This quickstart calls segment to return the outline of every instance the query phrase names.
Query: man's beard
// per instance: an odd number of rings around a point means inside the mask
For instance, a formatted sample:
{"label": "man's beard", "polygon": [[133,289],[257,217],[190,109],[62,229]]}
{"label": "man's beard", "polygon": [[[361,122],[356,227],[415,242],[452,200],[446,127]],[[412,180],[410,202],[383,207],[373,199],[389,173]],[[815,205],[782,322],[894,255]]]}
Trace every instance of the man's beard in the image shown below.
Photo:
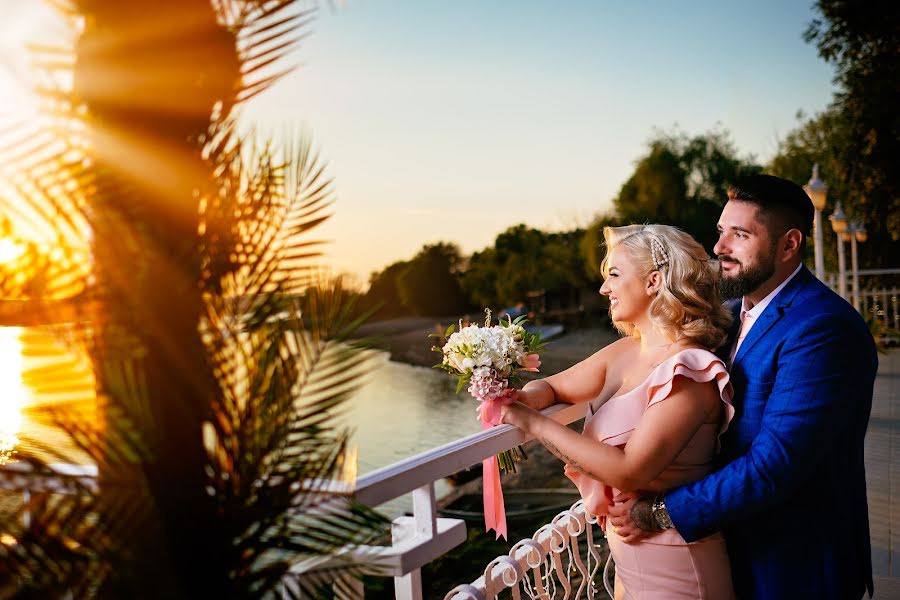
{"label": "man's beard", "polygon": [[728,262],[739,262],[725,257],[720,257],[720,274],[718,282],[720,293],[724,300],[728,300],[742,297],[755,290],[774,275],[776,268],[774,256],[763,256],[758,264],[752,267],[742,267],[737,275],[727,278],[721,270],[721,262]]}

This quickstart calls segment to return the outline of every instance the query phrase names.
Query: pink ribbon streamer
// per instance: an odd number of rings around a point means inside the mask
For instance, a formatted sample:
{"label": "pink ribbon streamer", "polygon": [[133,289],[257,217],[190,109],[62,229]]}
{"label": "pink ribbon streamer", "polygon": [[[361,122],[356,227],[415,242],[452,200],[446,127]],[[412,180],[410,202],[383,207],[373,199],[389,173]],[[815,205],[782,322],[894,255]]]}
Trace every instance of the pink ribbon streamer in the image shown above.
{"label": "pink ribbon streamer", "polygon": [[[483,502],[486,531],[495,530],[497,539],[502,537],[507,540],[507,525],[497,457],[492,456],[483,461]],[[507,395],[482,400],[479,409],[480,419],[484,430],[499,424],[501,407],[512,402],[513,398]]]}

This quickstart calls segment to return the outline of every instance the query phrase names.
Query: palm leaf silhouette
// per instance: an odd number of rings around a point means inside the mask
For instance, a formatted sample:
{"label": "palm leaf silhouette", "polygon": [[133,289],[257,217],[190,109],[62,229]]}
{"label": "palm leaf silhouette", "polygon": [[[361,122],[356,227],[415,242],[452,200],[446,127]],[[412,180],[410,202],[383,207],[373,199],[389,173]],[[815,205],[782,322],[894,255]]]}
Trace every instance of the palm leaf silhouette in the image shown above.
{"label": "palm leaf silhouette", "polygon": [[[48,75],[40,88],[50,122],[17,124],[0,134],[0,163],[11,197],[0,198],[5,238],[42,231],[45,246],[33,245],[0,270],[0,322],[33,326],[21,336],[25,355],[34,361],[23,373],[37,399],[26,415],[45,430],[21,435],[15,467],[0,471],[4,488],[27,492],[22,502],[6,502],[0,516],[0,596],[56,596],[66,589],[76,597],[307,597],[330,589],[347,592],[364,566],[320,559],[350,544],[376,543],[386,535],[386,519],[349,499],[350,486],[336,484],[348,458],[348,432],[335,419],[368,370],[364,343],[351,337],[364,315],[338,279],[326,277],[317,265],[322,244],[308,235],[327,218],[333,200],[332,183],[305,133],[284,145],[239,132],[237,106],[274,84],[288,69],[279,65],[307,34],[314,13],[292,0],[166,0],[162,1],[56,0],[56,9],[81,25],[71,45],[34,46],[38,64]],[[97,467],[97,479],[84,477],[64,465],[86,458]],[[67,444],[61,447],[47,438],[49,429],[65,433]]]}

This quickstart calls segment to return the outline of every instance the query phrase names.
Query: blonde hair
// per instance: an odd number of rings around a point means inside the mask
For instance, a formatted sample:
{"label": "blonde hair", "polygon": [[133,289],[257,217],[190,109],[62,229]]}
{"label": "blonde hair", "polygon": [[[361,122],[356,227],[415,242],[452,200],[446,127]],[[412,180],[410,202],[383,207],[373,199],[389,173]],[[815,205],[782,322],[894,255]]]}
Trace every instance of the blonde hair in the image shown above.
{"label": "blonde hair", "polygon": [[[605,227],[603,231],[607,254],[601,263],[601,271],[605,279],[609,274],[608,260],[613,249],[620,246],[626,249],[640,276],[645,277],[656,270],[661,274],[662,285],[649,307],[649,317],[653,326],[673,341],[685,338],[709,350],[714,350],[724,344],[732,317],[729,311],[723,306],[717,285],[718,272],[701,244],[688,234],[673,226],[652,224],[617,227]],[[641,337],[632,323],[614,322],[615,327],[624,335]],[[665,261],[660,261],[660,248],[664,251]]]}

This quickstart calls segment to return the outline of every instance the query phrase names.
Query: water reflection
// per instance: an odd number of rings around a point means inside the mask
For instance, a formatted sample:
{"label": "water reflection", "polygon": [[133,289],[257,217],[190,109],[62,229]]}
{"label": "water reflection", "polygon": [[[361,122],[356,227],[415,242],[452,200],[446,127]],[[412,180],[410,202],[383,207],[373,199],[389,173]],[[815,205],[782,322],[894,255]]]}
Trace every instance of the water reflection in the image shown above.
{"label": "water reflection", "polygon": [[68,434],[58,426],[58,411],[65,411],[67,415],[92,423],[96,417],[95,384],[91,365],[87,356],[49,330],[37,328],[0,327],[0,463],[16,460],[18,454],[26,452],[49,462],[88,464],[94,462],[73,444]]}
{"label": "water reflection", "polygon": [[476,403],[465,391],[455,394],[456,382],[441,371],[389,361],[386,354],[381,353],[367,382],[351,400],[347,421],[356,430],[352,439],[359,448],[359,473],[363,474],[478,431],[480,426],[475,413]]}
{"label": "water reflection", "polygon": [[11,459],[19,442],[18,436],[22,428],[22,411],[27,395],[22,379],[23,360],[22,355],[21,328],[3,326],[0,330],[0,390],[2,390],[2,400],[0,400],[0,464],[7,462]]}
{"label": "water reflection", "polygon": [[[455,380],[440,370],[388,361],[388,354],[380,353],[375,366],[366,383],[351,400],[346,422],[356,429],[351,441],[359,448],[359,473],[364,474],[479,431],[480,425],[475,412],[477,404],[464,390],[457,396]],[[393,517],[409,509],[411,504],[409,497],[383,505],[380,509]],[[435,490],[439,497],[449,491],[449,484],[438,482]]]}
{"label": "water reflection", "polygon": [[[359,475],[364,474],[481,430],[475,414],[476,402],[464,391],[457,395],[455,381],[439,370],[391,362],[387,353],[377,352],[366,383],[349,401],[343,421],[355,430],[350,441],[355,446]],[[0,463],[14,458],[15,447],[36,440],[64,454],[73,462],[88,462],[88,458],[75,451],[65,434],[47,423],[36,421],[28,410],[32,404],[65,401],[92,396],[93,382],[88,362],[71,354],[73,379],[67,379],[67,393],[54,386],[44,389],[34,367],[42,365],[31,356],[54,342],[51,334],[34,329],[0,328]],[[410,507],[408,498],[386,505],[382,510],[397,515]],[[438,482],[437,491],[439,497],[449,489],[449,484]],[[354,465],[346,464],[343,475],[353,478]],[[23,382],[23,374],[31,371],[28,381]],[[28,363],[23,358],[23,354],[28,355]],[[60,345],[59,352],[67,351]],[[353,463],[352,453],[348,458]]]}

